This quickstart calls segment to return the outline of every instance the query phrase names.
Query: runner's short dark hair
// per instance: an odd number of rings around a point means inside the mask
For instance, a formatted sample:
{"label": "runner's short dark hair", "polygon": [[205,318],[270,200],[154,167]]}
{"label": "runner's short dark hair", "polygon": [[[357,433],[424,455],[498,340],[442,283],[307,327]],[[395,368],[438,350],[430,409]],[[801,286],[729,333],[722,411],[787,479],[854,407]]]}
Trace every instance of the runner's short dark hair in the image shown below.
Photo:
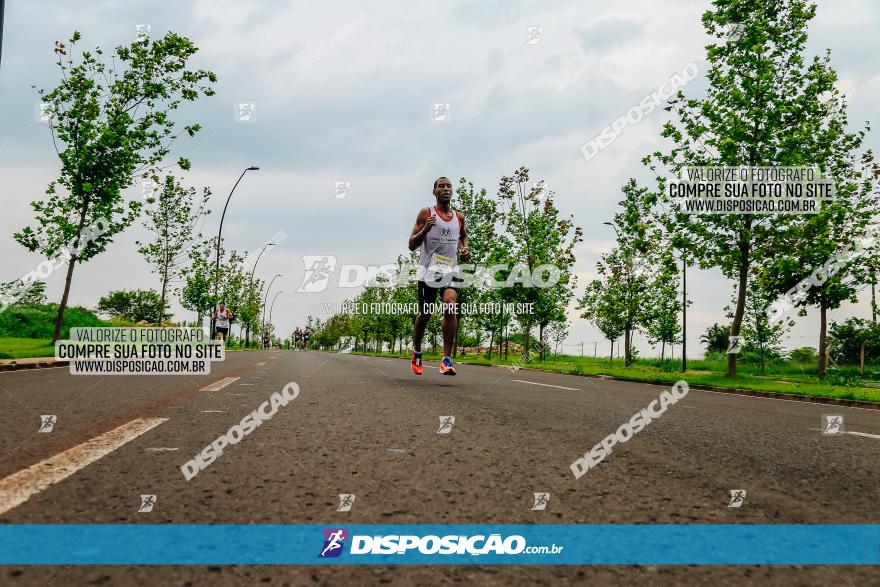
{"label": "runner's short dark hair", "polygon": [[445,176],[441,176],[435,180],[434,184],[433,189],[437,189],[437,185],[441,178],[442,179],[450,179]]}

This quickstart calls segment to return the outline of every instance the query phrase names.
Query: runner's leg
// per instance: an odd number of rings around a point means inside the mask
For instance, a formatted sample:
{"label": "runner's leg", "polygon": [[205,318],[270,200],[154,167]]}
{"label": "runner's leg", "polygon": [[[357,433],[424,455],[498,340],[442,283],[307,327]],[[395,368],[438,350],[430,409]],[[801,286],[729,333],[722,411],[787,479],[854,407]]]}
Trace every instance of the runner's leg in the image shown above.
{"label": "runner's leg", "polygon": [[457,292],[453,287],[448,287],[443,290],[442,297],[442,301],[449,309],[444,308],[444,314],[442,324],[444,356],[451,357],[457,329],[458,317],[452,304],[455,304],[457,300]]}
{"label": "runner's leg", "polygon": [[437,293],[438,289],[427,286],[424,282],[418,281],[418,309],[419,313],[415,320],[413,336],[413,350],[416,352],[421,352],[422,348],[421,346],[425,331],[432,315],[429,306],[436,302]]}

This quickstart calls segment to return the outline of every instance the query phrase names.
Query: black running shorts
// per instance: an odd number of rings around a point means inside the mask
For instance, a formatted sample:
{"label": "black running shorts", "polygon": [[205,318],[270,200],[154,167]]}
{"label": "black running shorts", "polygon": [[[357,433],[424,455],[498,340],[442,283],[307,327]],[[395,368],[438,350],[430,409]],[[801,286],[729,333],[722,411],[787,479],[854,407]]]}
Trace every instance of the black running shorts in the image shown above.
{"label": "black running shorts", "polygon": [[[423,281],[418,281],[418,306],[421,314],[432,314],[431,308],[425,307],[437,303],[438,295],[442,303],[443,294],[446,289],[451,289],[458,292],[458,288],[453,286],[462,280],[453,279],[451,284],[437,287],[433,287]],[[458,314],[458,302],[456,301],[454,308],[454,313]]]}

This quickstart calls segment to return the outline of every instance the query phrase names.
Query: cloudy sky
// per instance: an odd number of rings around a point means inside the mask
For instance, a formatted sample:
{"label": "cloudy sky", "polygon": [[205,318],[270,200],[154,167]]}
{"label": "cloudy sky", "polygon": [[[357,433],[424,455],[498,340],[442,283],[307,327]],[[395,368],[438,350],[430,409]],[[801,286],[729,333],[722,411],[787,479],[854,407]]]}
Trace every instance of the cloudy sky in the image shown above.
{"label": "cloudy sky", "polygon": [[[667,114],[659,109],[624,131],[610,146],[587,162],[578,148],[691,61],[705,72],[704,47],[708,41],[699,22],[708,1],[589,3],[556,0],[419,3],[170,1],[86,2],[7,1],[0,84],[0,173],[2,194],[0,280],[19,278],[43,259],[22,249],[10,236],[33,220],[29,201],[40,198],[59,167],[46,126],[37,121],[38,104],[32,85],[51,88],[59,79],[52,52],[53,42],[80,30],[84,47],[111,47],[132,41],[138,24],[149,24],[154,38],[170,30],[191,38],[200,49],[195,64],[218,73],[217,94],[181,111],[178,120],[201,122],[204,132],[177,146],[194,164],[185,181],[215,191],[205,232],[215,233],[225,198],[243,168],[255,163],[262,170],[247,175],[235,193],[224,226],[225,241],[233,248],[253,251],[281,229],[289,236],[261,259],[257,273],[265,278],[281,272],[272,291],[284,290],[274,305],[274,320],[281,333],[288,333],[309,314],[321,315],[321,302],[340,301],[354,292],[329,288],[325,294],[295,294],[304,274],[302,255],[333,254],[340,263],[385,264],[406,251],[406,241],[418,208],[432,203],[431,184],[436,176],[465,177],[494,195],[500,177],[525,164],[556,193],[559,207],[585,229],[575,268],[582,288],[594,275],[596,259],[612,247],[613,231],[602,223],[612,217],[623,185],[629,177],[646,178],[639,159],[660,145],[657,133]],[[869,0],[821,1],[810,32],[810,53],[831,49],[854,124],[878,120],[880,81],[876,66],[876,32],[880,26],[880,5]],[[70,302],[91,307],[110,289],[156,287],[158,282],[133,246],[144,230],[134,225],[104,254],[76,270]],[[698,338],[708,325],[721,320],[733,286],[714,271],[690,271],[689,354],[696,354]],[[584,341],[588,354],[601,335],[573,311],[569,353]],[[814,315],[799,319],[788,346],[817,345],[818,320]],[[831,317],[870,316],[866,295],[859,306],[847,305]],[[255,103],[253,122],[237,122],[237,103]],[[50,298],[58,299],[64,282],[60,271],[47,279]],[[433,103],[449,103],[449,122],[431,121]],[[684,88],[688,95],[698,95],[705,89],[702,74]],[[337,180],[352,184],[345,198],[332,198]],[[528,27],[543,27],[539,43],[528,43]],[[880,143],[876,130],[868,139],[875,151]],[[176,306],[177,317],[194,318]]]}

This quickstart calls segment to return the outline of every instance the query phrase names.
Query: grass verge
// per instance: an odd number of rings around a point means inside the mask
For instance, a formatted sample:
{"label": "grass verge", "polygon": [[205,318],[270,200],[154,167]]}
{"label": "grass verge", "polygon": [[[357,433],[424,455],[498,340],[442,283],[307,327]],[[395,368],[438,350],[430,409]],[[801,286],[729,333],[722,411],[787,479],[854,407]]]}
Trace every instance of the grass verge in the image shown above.
{"label": "grass verge", "polygon": [[[459,356],[454,360],[458,363],[496,366],[517,366],[522,368],[579,375],[594,376],[602,375],[622,379],[649,383],[672,384],[684,378],[690,385],[701,385],[729,389],[740,389],[803,396],[855,400],[880,403],[880,389],[853,385],[837,385],[821,381],[817,377],[804,374],[787,374],[783,377],[770,375],[764,376],[742,373],[733,378],[726,377],[724,373],[697,368],[683,373],[665,366],[637,363],[625,368],[622,360],[613,360],[610,365],[608,359],[571,356],[554,356],[543,361],[535,360],[526,363],[515,357],[505,361],[496,357],[489,359],[484,356]],[[390,353],[359,353],[365,355],[408,358],[410,354]],[[424,352],[423,359],[440,361],[441,356]],[[696,367],[706,367],[697,362]]]}
{"label": "grass verge", "polygon": [[8,359],[38,357],[54,357],[55,351],[51,339],[31,338],[22,338],[0,337],[0,359]]}

